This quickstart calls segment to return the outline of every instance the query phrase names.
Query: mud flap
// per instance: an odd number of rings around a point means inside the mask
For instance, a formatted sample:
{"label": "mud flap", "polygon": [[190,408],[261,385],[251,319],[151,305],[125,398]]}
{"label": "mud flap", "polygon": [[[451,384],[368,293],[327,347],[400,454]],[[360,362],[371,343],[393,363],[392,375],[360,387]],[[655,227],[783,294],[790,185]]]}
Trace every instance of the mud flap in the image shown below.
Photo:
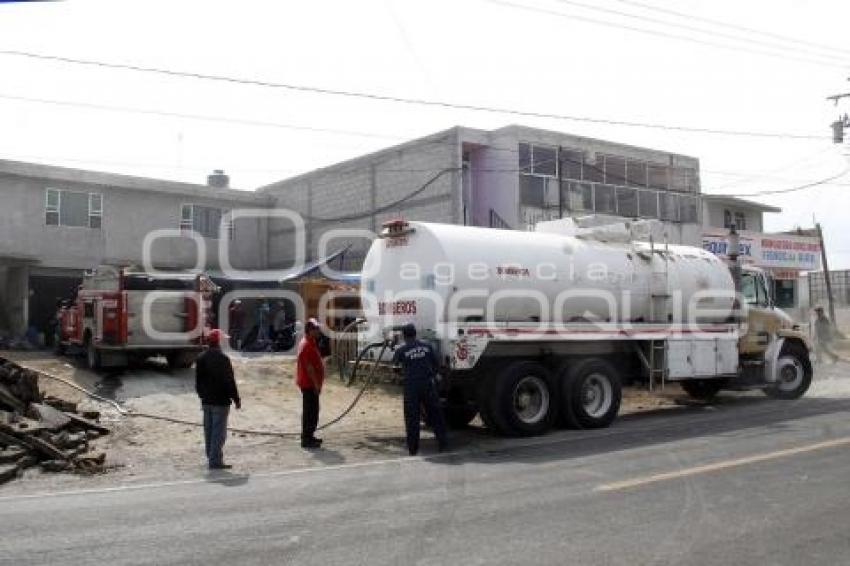
{"label": "mud flap", "polygon": [[785,341],[785,337],[774,336],[772,341],[770,342],[764,355],[765,359],[764,372],[764,378],[767,383],[775,383],[778,378],[776,371],[777,364],[779,356]]}

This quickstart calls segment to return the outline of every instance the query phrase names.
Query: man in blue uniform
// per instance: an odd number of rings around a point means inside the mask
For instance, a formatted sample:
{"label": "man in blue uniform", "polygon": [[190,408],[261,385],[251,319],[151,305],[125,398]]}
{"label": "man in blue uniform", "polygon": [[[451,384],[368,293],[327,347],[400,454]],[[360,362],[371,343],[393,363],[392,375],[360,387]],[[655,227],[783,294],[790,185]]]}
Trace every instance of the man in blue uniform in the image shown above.
{"label": "man in blue uniform", "polygon": [[436,389],[435,376],[438,366],[438,360],[432,347],[416,338],[416,330],[413,324],[408,324],[403,329],[404,344],[397,349],[394,355],[393,364],[404,370],[404,412],[408,450],[411,456],[418,454],[420,434],[420,408],[424,404],[428,419],[435,433],[440,451],[447,449],[447,438],[445,425]]}

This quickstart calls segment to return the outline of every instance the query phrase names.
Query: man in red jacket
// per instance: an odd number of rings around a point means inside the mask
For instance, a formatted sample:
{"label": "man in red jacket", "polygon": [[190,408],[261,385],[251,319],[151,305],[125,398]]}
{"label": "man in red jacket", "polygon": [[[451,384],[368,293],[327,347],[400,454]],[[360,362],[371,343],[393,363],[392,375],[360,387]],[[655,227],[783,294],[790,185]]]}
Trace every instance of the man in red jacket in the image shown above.
{"label": "man in red jacket", "polygon": [[319,323],[316,319],[310,318],[304,326],[304,336],[298,346],[297,354],[296,383],[301,391],[303,399],[301,444],[302,448],[311,449],[321,447],[322,440],[314,436],[317,427],[319,414],[319,398],[323,384],[325,371],[323,362],[318,345],[318,339],[321,334]]}

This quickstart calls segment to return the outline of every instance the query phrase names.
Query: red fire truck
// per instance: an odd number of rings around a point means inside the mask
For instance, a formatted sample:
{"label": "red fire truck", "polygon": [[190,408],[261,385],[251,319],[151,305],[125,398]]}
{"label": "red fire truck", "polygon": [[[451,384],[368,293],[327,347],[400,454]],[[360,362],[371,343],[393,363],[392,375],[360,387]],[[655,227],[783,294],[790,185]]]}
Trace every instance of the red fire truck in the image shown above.
{"label": "red fire truck", "polygon": [[218,289],[210,279],[203,275],[187,273],[151,273],[106,267],[102,267],[85,276],[72,303],[59,309],[56,348],[61,353],[72,350],[84,352],[88,367],[93,369],[131,364],[153,356],[164,355],[172,368],[189,368],[202,349],[211,324],[212,296]]}

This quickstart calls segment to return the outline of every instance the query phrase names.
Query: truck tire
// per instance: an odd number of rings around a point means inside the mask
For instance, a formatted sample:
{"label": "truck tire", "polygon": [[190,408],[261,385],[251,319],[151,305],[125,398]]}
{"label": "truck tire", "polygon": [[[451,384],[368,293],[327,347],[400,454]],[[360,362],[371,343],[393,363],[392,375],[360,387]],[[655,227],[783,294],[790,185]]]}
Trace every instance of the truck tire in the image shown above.
{"label": "truck tire", "polygon": [[86,360],[86,366],[91,370],[97,370],[101,368],[101,356],[100,352],[89,335],[87,335],[85,352]]}
{"label": "truck tire", "polygon": [[697,400],[706,401],[713,399],[726,384],[726,379],[694,379],[690,380],[685,380],[680,382],[681,388],[692,398]]}
{"label": "truck tire", "polygon": [[520,436],[530,436],[542,434],[550,428],[556,413],[557,399],[552,386],[553,380],[549,371],[537,362],[521,361],[510,365],[493,380],[489,403],[489,416],[498,434]]}
{"label": "truck tire", "polygon": [[777,361],[777,368],[778,379],[775,384],[770,384],[764,391],[770,397],[777,399],[790,400],[797,399],[803,396],[811,385],[812,377],[812,370],[811,363],[806,355],[801,352],[799,347],[790,345],[783,348]]}
{"label": "truck tire", "polygon": [[478,413],[478,410],[474,408],[459,406],[447,406],[444,411],[446,423],[450,428],[457,429],[462,429],[468,426]]}
{"label": "truck tire", "polygon": [[166,357],[170,369],[188,369],[193,365],[197,357],[195,352],[180,351],[168,353]]}
{"label": "truck tire", "polygon": [[618,414],[622,397],[621,379],[615,367],[605,360],[598,358],[588,358],[573,365],[562,375],[561,390],[561,411],[562,419],[566,424],[580,428],[601,428],[609,426]]}

